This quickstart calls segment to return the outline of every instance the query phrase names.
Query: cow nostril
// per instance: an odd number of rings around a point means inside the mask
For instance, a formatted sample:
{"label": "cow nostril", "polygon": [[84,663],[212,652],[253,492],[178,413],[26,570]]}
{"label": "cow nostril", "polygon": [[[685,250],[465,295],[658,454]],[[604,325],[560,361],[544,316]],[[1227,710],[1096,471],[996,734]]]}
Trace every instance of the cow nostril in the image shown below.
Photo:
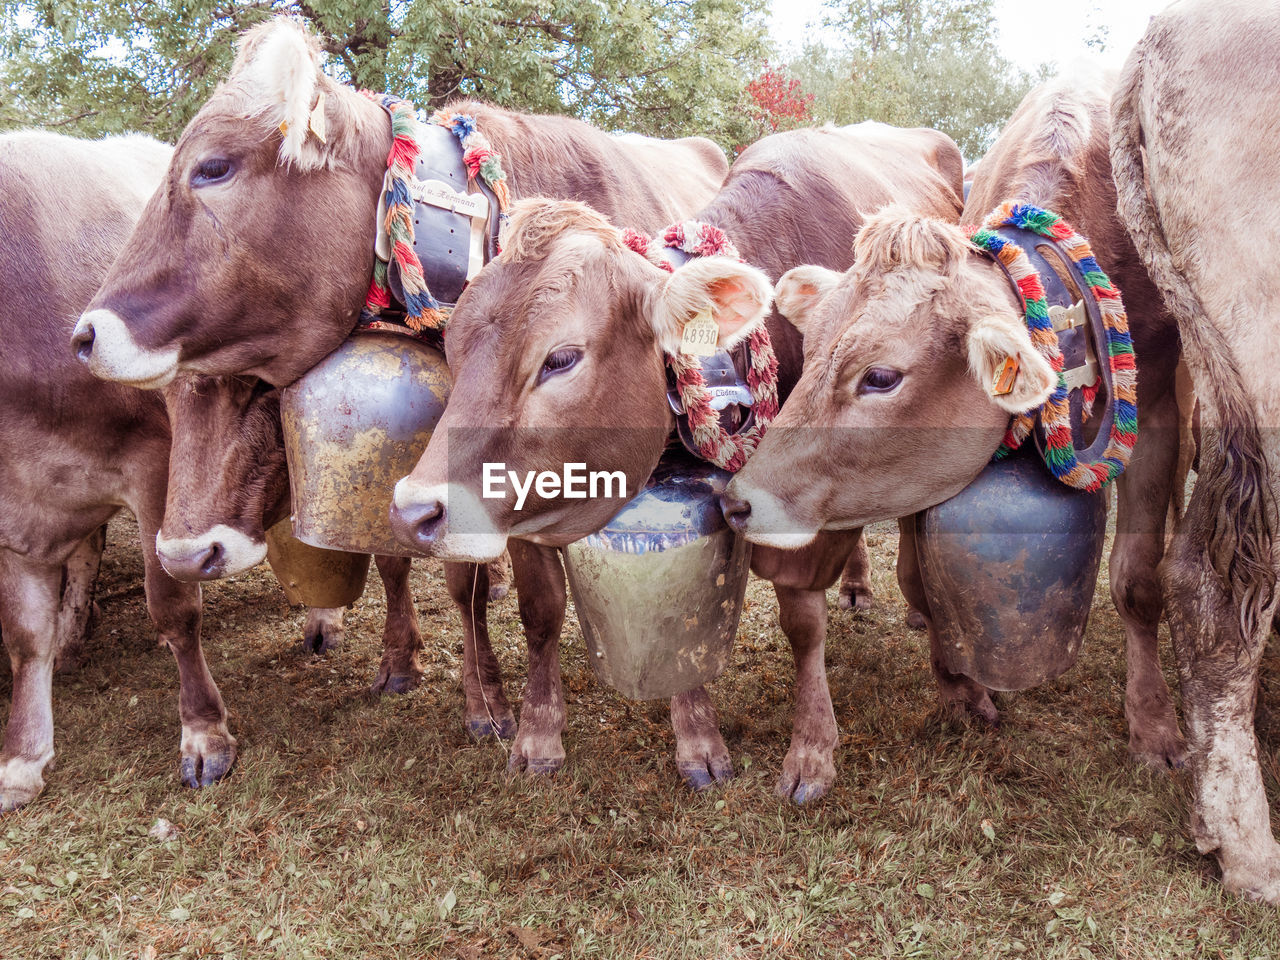
{"label": "cow nostril", "polygon": [[81,321],[73,334],[71,341],[72,348],[80,362],[87,364],[90,360],[93,352],[95,333],[92,323]]}
{"label": "cow nostril", "polygon": [[416,539],[423,544],[432,544],[442,535],[444,529],[445,507],[439,500],[423,505],[417,513],[417,517],[412,521]]}
{"label": "cow nostril", "polygon": [[720,498],[720,503],[723,515],[730,526],[739,533],[743,531],[751,515],[751,506],[748,501],[740,500],[724,493]]}
{"label": "cow nostril", "polygon": [[214,576],[218,573],[224,557],[225,551],[223,545],[218,542],[213,542],[199,560],[201,572],[208,576]]}

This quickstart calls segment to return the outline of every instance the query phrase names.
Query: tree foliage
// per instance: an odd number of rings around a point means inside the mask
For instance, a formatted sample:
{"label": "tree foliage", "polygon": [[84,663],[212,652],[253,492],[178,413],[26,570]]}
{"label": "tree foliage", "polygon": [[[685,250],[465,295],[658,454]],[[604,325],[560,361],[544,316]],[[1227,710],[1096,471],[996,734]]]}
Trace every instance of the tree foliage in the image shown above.
{"label": "tree foliage", "polygon": [[628,129],[660,135],[705,134],[731,144],[747,136],[744,87],[768,52],[763,21],[766,0],[271,0],[86,0],[74,3],[37,0],[0,0],[0,128],[40,124],[90,136],[129,129],[173,139],[230,68],[235,34],[267,16],[285,12],[307,19],[322,36],[335,75],[364,87],[394,92],[427,107],[459,95],[473,95],[516,108],[573,114],[606,129]]}
{"label": "tree foliage", "polygon": [[839,28],[846,39],[844,47],[835,49],[818,44],[809,46],[787,66],[791,73],[815,98],[813,112],[818,118],[843,123],[874,119],[901,126],[927,126],[950,134],[970,160],[978,159],[989,146],[1022,97],[1038,79],[1014,68],[996,48],[993,0],[833,0],[828,5],[828,22]]}

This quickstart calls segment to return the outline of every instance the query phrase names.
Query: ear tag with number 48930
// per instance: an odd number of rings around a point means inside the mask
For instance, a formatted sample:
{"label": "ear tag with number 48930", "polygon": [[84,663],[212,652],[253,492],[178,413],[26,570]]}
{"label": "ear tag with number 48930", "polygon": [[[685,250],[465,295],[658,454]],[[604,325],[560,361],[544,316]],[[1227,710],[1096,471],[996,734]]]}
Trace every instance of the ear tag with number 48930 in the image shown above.
{"label": "ear tag with number 48930", "polygon": [[680,347],[680,353],[704,357],[715,355],[719,334],[719,329],[709,309],[704,309],[689,320],[684,327]]}

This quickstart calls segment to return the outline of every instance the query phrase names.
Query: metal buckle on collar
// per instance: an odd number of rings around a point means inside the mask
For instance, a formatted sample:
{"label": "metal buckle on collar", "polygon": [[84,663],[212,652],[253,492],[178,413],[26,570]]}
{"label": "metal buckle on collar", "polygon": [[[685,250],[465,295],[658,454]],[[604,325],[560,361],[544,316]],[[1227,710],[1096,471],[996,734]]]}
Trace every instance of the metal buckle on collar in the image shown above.
{"label": "metal buckle on collar", "polygon": [[[700,358],[699,363],[708,392],[711,396],[710,405],[720,416],[722,424],[730,434],[736,435],[750,429],[754,422],[754,400],[746,381],[746,371],[751,359],[745,340],[730,350],[717,350],[712,356]],[[670,407],[676,415],[678,434],[684,447],[695,456],[700,456],[688,424],[688,417],[669,369],[667,394]]]}
{"label": "metal buckle on collar", "polygon": [[[464,160],[462,147],[451,130],[435,124],[425,124],[422,132],[411,191],[414,201],[414,249],[422,265],[429,290],[446,312],[454,306],[467,284],[497,252],[499,205],[496,197],[482,179],[470,180]],[[377,211],[377,255],[388,263],[388,288],[399,303],[405,302],[398,264],[391,255],[384,227],[386,211],[386,189],[384,184]]]}

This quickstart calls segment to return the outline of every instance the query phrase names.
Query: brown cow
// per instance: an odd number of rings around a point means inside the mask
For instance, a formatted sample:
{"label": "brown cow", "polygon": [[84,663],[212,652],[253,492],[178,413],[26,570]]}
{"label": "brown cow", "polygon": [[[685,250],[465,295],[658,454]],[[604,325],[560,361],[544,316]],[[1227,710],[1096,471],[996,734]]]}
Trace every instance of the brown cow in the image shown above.
{"label": "brown cow", "polygon": [[181,776],[192,787],[211,783],[231,768],[236,742],[227,729],[225,708],[200,650],[200,590],[167,577],[157,561],[154,542],[164,509],[169,433],[160,397],[94,379],[66,353],[65,340],[73,318],[83,309],[163,173],[170,149],[143,137],[89,143],[35,133],[0,137],[0,261],[4,266],[0,312],[4,338],[0,442],[6,452],[0,465],[0,618],[13,672],[13,699],[0,760],[0,810],[10,810],[34,798],[44,786],[43,770],[54,756],[50,674],[60,643],[84,625],[79,613],[101,549],[100,527],[124,505],[138,517],[144,559],[148,609],[161,639],[174,653],[180,674]]}
{"label": "brown cow", "polygon": [[[392,518],[402,539],[443,555],[486,559],[510,542],[514,552],[528,541],[557,548],[602,527],[618,509],[622,499],[566,500],[531,496],[518,511],[511,498],[488,498],[483,494],[482,465],[500,461],[519,471],[560,471],[564,463],[584,462],[590,470],[622,471],[633,494],[652,472],[675,423],[666,395],[663,352],[678,353],[684,323],[705,307],[712,310],[725,345],[742,339],[770,313],[769,277],[811,258],[846,267],[862,213],[896,199],[936,216],[955,217],[959,211],[962,161],[957,147],[941,133],[868,125],[777,134],[753,145],[736,161],[719,195],[697,218],[724,230],[752,267],[721,256],[696,259],[668,275],[625,247],[618,229],[584,205],[532,200],[513,215],[500,259],[483,272],[461,300],[446,332],[446,350],[455,380],[451,401],[419,465],[397,485]],[[834,582],[858,538],[853,532],[826,536],[799,554],[760,548],[753,553],[752,570],[775,583],[784,631],[792,644],[797,671],[794,733],[777,790],[800,802],[823,795],[833,780],[837,730],[825,674],[826,588]],[[690,780],[699,763],[718,780],[732,771],[709,698],[699,689],[701,724],[694,756],[677,744],[681,772]],[[768,327],[780,363],[779,392],[784,398],[800,375],[801,345],[795,330],[772,315]],[[534,689],[528,695],[555,724],[543,729],[541,748],[563,757],[559,735],[565,712],[558,685]],[[565,591],[559,569],[548,570],[541,589]]]}
{"label": "brown cow", "polygon": [[[971,481],[995,452],[1009,407],[1007,398],[991,399],[979,385],[994,343],[1025,340],[1008,281],[994,261],[978,253],[955,228],[902,215],[876,224],[854,269],[844,276],[819,268],[802,268],[783,278],[777,291],[780,307],[832,359],[807,369],[802,384],[754,458],[726,491],[731,521],[756,542],[802,542],[814,533],[912,513],[946,499]],[[1161,766],[1183,764],[1186,754],[1157,655],[1157,631],[1163,606],[1157,571],[1178,457],[1177,332],[1116,216],[1109,157],[1110,77],[1057,79],[1029,94],[977,171],[964,219],[976,222],[1003,200],[1028,202],[1059,213],[1090,239],[1096,258],[1123,292],[1140,366],[1139,439],[1128,471],[1119,481],[1117,533],[1110,561],[1112,594],[1126,628],[1128,664],[1126,708],[1133,756]],[[924,603],[918,584],[903,584],[912,603]],[[939,636],[930,624],[931,648],[939,656]],[[1022,386],[1034,385],[1033,372],[1022,373]],[[1015,393],[1015,406],[1035,396]]]}
{"label": "brown cow", "polygon": [[1258,670],[1276,605],[1276,504],[1280,489],[1280,450],[1274,429],[1280,421],[1280,366],[1276,363],[1278,339],[1275,210],[1280,202],[1280,178],[1275,175],[1280,88],[1280,7],[1246,0],[1193,0],[1175,5],[1155,19],[1127,62],[1113,104],[1112,159],[1122,217],[1178,323],[1200,405],[1202,437],[1198,481],[1163,566],[1171,636],[1177,655],[1194,782],[1193,836],[1201,853],[1217,855],[1226,888],[1280,905],[1280,849],[1272,832],[1254,730]]}
{"label": "brown cow", "polygon": [[[318,43],[291,20],[277,19],[247,33],[231,75],[189,125],[177,145],[166,188],[157,194],[74,335],[78,353],[97,375],[155,387],[182,372],[253,377],[284,387],[341,344],[354,328],[372,273],[377,201],[391,140],[387,116],[379,106],[322,73]],[[526,115],[464,100],[447,109],[472,115],[501,156],[513,195],[542,194],[586,199],[620,220],[652,231],[687,214],[714,195],[728,167],[722,151],[703,137],[672,141],[610,136],[568,117]],[[198,498],[192,492],[209,478],[186,460],[175,460],[174,485],[184,488],[184,516],[166,515],[164,532],[197,558],[217,544],[259,550],[261,533],[223,520],[245,478],[233,471]],[[521,614],[532,640],[530,671],[540,677],[553,667],[538,661],[556,655],[543,638],[558,633],[564,614],[564,594],[526,592],[520,596]],[[174,443],[199,446],[208,430],[229,438],[253,430],[242,401],[208,404],[189,434],[179,424]],[[447,579],[467,630],[484,631],[484,570],[446,565]],[[469,721],[478,705],[511,715],[498,681],[496,661],[485,660],[482,686],[467,687]],[[539,570],[559,559],[527,548],[512,557],[516,587],[534,575],[521,572],[521,563]],[[302,133],[323,93],[327,139],[281,135],[280,126]],[[222,387],[267,404],[275,399],[250,382]],[[677,719],[694,708],[676,704]],[[195,500],[216,508],[191,510]],[[550,769],[556,764],[535,762],[533,769]],[[538,713],[525,707],[526,723]]]}
{"label": "brown cow", "polygon": [[[211,377],[183,373],[163,391],[173,438],[166,509],[155,547],[162,565],[171,576],[186,581],[201,581],[235,574],[259,563],[266,554],[265,529],[289,513],[289,495],[277,390],[254,377]],[[446,585],[463,610],[465,723],[473,736],[511,735],[515,721],[502,691],[499,669],[488,637],[485,605],[491,586],[487,569],[477,574],[469,564],[456,570],[446,566]],[[403,693],[417,686],[424,671],[420,662],[422,641],[409,584],[410,559],[376,555],[375,560],[387,597],[383,655],[371,688],[375,693]],[[302,644],[307,652],[323,653],[342,639],[341,610],[311,610]]]}
{"label": "brown cow", "polygon": [[[171,449],[165,402],[180,415],[185,408],[176,385],[159,394],[99,382],[67,357],[63,341],[76,314],[84,307],[162,175],[171,149],[144,137],[92,143],[39,134],[0,137],[0,168],[7,189],[0,199],[0,261],[6,268],[1,322],[8,331],[3,365],[7,394],[0,420],[0,440],[7,452],[0,470],[0,617],[14,670],[14,701],[0,766],[0,809],[10,809],[32,798],[42,787],[41,769],[52,754],[51,691],[42,672],[52,657],[65,662],[86,628],[103,537],[95,523],[127,505],[138,517],[143,542],[149,611],[179,661],[183,730],[181,775],[190,787],[211,783],[227,771],[235,755],[235,742],[225,727],[225,711],[199,651],[200,592],[167,576],[156,553],[157,528],[166,509],[166,471]],[[406,568],[379,562],[388,594],[387,647],[382,669],[394,680],[397,667],[415,657],[419,645]],[[342,609],[310,609],[303,641],[315,650],[333,644],[342,634]],[[261,524],[264,504],[288,491],[275,479],[224,515],[237,524]],[[262,452],[232,436],[219,447],[229,460],[253,458]],[[212,463],[206,444],[174,448],[173,457],[202,465]],[[55,201],[72,193],[84,201],[70,222]],[[72,224],[71,243],[55,228]],[[27,596],[26,610],[14,606],[14,595]]]}

